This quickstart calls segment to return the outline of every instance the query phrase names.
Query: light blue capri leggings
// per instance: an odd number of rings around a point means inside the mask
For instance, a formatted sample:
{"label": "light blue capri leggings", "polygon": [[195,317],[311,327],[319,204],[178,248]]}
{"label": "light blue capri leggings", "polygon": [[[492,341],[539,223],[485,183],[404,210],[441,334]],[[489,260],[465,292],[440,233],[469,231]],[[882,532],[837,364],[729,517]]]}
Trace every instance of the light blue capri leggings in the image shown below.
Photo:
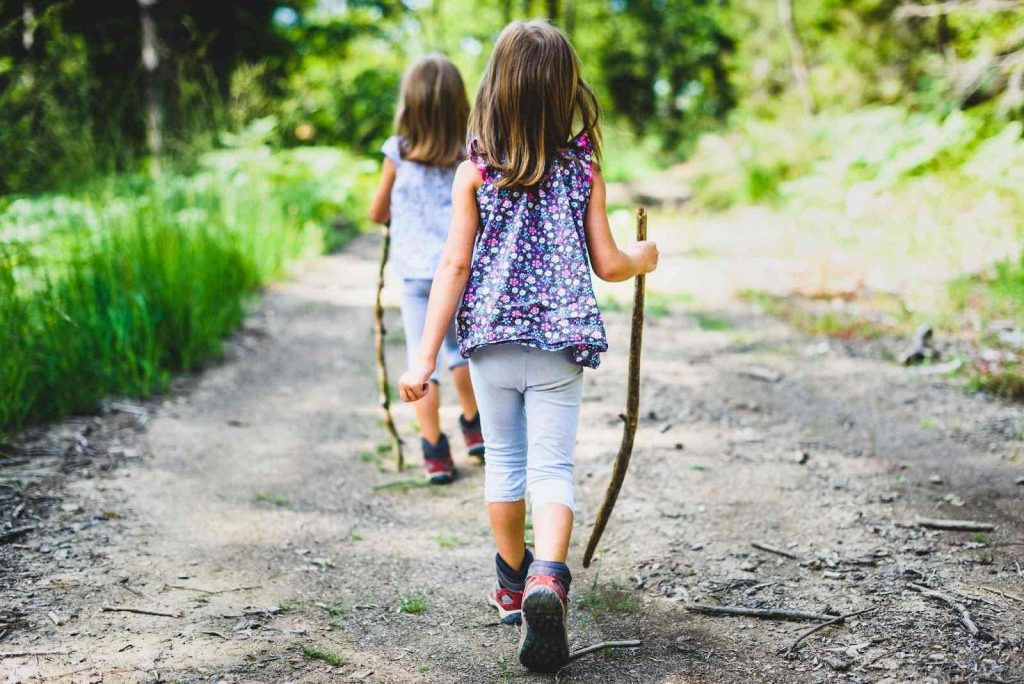
{"label": "light blue capri leggings", "polygon": [[[406,339],[407,362],[410,367],[418,360],[421,341],[425,323],[426,313],[432,280],[424,279],[404,279],[403,284],[403,295],[401,303],[401,311],[404,331]],[[461,356],[457,339],[455,322],[453,318],[446,333],[443,344],[443,352],[449,370],[466,364],[467,360]],[[439,379],[436,369],[430,380],[436,383]]]}
{"label": "light blue capri leggings", "polygon": [[510,343],[483,347],[472,353],[470,371],[479,408],[484,439],[487,445],[485,473],[485,497],[488,502],[510,502],[524,499],[528,490],[532,506],[548,503],[560,503],[575,511],[573,465],[582,391],[582,367],[574,362],[568,350],[552,352]]}

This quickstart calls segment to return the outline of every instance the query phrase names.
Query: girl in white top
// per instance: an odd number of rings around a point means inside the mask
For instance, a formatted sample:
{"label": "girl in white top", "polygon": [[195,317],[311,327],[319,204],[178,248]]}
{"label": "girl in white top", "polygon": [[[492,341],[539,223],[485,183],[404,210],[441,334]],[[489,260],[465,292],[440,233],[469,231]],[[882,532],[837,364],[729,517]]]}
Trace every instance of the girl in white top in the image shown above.
{"label": "girl in white top", "polygon": [[[370,209],[370,219],[378,223],[391,225],[393,268],[403,281],[402,316],[409,362],[419,358],[419,348],[433,276],[446,243],[452,212],[451,194],[456,168],[465,157],[465,140],[469,106],[464,84],[456,67],[443,55],[434,54],[422,58],[413,64],[403,77],[399,104],[395,118],[395,134],[384,143],[382,150],[385,156],[380,183]],[[444,484],[452,481],[456,474],[447,437],[441,430],[439,416],[440,396],[435,390],[426,400],[414,404],[420,428],[426,476],[431,483]],[[476,402],[466,360],[460,355],[453,321],[445,338],[444,351],[462,411],[459,422],[470,456],[482,463],[484,447]],[[430,381],[439,383],[435,373]]]}

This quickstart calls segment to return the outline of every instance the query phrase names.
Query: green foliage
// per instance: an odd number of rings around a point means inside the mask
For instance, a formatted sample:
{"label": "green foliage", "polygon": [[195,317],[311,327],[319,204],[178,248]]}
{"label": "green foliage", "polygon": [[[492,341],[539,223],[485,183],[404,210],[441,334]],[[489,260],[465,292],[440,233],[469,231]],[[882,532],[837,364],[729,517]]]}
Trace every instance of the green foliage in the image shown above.
{"label": "green foliage", "polygon": [[335,653],[316,646],[302,646],[302,654],[307,658],[313,660],[318,660],[332,666],[341,666],[345,665],[347,661],[341,656]]}
{"label": "green foliage", "polygon": [[424,613],[427,608],[427,599],[425,595],[418,593],[407,595],[400,597],[399,611],[403,613],[418,615]]}
{"label": "green foliage", "polygon": [[267,503],[279,507],[286,507],[288,504],[288,500],[281,495],[273,492],[263,492],[257,494],[255,497],[255,501],[262,503]]}
{"label": "green foliage", "polygon": [[106,394],[121,394],[144,397],[166,389],[172,373],[191,370],[220,354],[222,341],[242,320],[245,302],[254,289],[283,273],[290,261],[322,249],[325,224],[338,213],[355,210],[349,192],[354,183],[352,158],[332,150],[302,150],[274,155],[264,148],[219,152],[203,158],[203,171],[190,177],[170,176],[158,181],[129,177],[111,180],[80,196],[57,196],[14,200],[0,211],[0,383],[0,432],[11,433],[32,422],[90,409]]}

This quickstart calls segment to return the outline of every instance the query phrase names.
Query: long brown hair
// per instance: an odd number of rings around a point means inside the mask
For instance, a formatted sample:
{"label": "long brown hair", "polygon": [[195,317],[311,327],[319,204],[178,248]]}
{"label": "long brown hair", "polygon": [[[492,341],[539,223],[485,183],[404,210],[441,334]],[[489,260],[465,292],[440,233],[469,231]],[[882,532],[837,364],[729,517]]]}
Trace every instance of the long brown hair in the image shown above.
{"label": "long brown hair", "polygon": [[469,105],[463,81],[458,70],[448,58],[440,54],[431,54],[418,59],[403,75],[400,98],[394,121],[395,134],[403,137],[402,157],[406,159],[430,165],[447,166],[457,163],[465,156],[465,142]]}
{"label": "long brown hair", "polygon": [[510,23],[500,34],[485,71],[471,116],[470,127],[474,152],[502,174],[495,184],[499,187],[531,188],[541,182],[550,162],[574,137],[574,126],[578,121],[581,133],[588,135],[596,159],[600,157],[599,109],[595,95],[581,77],[579,59],[568,39],[549,22],[536,21]]}

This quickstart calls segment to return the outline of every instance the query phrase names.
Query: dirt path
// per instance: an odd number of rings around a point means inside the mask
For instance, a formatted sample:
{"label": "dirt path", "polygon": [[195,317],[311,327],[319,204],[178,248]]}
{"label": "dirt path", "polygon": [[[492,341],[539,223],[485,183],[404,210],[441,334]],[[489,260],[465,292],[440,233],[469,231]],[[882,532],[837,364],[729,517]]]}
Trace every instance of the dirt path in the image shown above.
{"label": "dirt path", "polygon": [[[571,561],[575,573],[571,639],[577,646],[617,638],[643,638],[641,649],[589,656],[563,671],[559,682],[759,682],[1010,681],[1023,676],[1024,556],[1023,420],[1018,409],[867,357],[857,348],[807,338],[727,298],[720,278],[709,277],[695,298],[652,314],[645,352],[644,415],[629,479],[595,567],[585,571],[578,562],[617,447],[625,368],[626,313],[607,314],[613,350],[597,373],[588,373],[577,470],[582,502]],[[463,462],[463,476],[452,488],[417,488],[418,472],[386,473],[376,452],[384,438],[375,409],[370,303],[375,240],[360,238],[346,252],[313,262],[293,282],[274,288],[230,347],[227,360],[147,408],[145,425],[131,412],[70,421],[39,440],[61,446],[3,467],[0,484],[18,480],[34,501],[19,520],[39,527],[0,550],[0,651],[61,651],[56,655],[0,659],[0,681],[525,682],[551,680],[526,674],[514,659],[515,630],[498,625],[481,598],[491,575],[491,548],[481,497],[482,471]],[[878,611],[807,639],[793,658],[776,655],[808,625],[691,615],[681,607],[688,602],[850,612],[876,605]],[[700,290],[693,273],[715,273],[714,255],[692,255],[673,234],[653,290]],[[924,531],[913,523],[921,515],[995,521],[991,534]],[[967,607],[984,633],[968,636],[951,608],[909,589],[912,582],[942,590]],[[74,449],[97,455],[53,477]],[[175,616],[103,611],[104,607],[143,607]],[[411,436],[412,410],[399,407],[399,427]],[[752,541],[783,549],[794,558],[754,549]],[[345,663],[333,666],[312,657],[312,648]],[[390,349],[393,371],[401,367],[401,344]],[[453,432],[456,412],[449,403],[444,420]]]}

